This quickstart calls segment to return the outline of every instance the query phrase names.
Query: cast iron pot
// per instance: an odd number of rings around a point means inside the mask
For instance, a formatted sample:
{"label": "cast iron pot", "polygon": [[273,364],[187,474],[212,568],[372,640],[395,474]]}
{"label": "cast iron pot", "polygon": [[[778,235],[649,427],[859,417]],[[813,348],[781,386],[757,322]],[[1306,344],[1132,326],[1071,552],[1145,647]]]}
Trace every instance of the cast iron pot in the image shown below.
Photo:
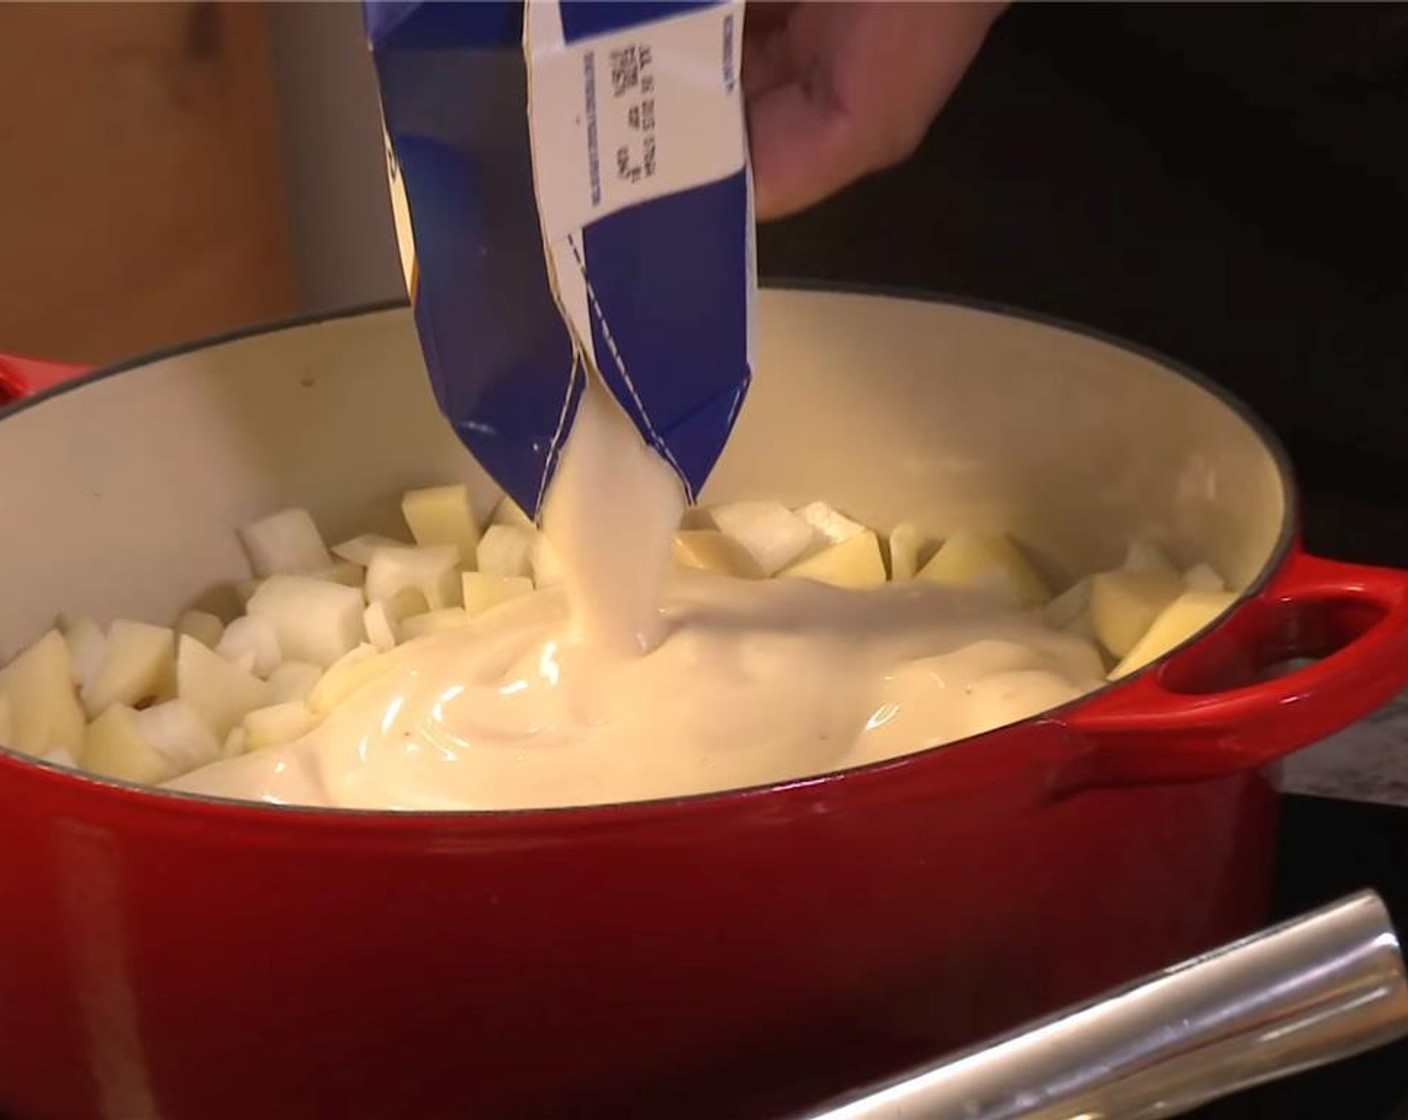
{"label": "cast iron pot", "polygon": [[[1209,560],[1244,591],[1232,612],[1152,669],[1070,707],[959,744],[850,772],[720,795],[588,809],[445,815],[315,811],[168,795],[69,773],[0,748],[0,1112],[17,1120],[246,1120],[250,1117],[768,1116],[902,1067],[1239,935],[1264,917],[1273,856],[1276,759],[1364,715],[1408,682],[1408,574],[1314,560],[1298,548],[1293,486],[1283,454],[1246,412],[1171,363],[1094,335],[1008,313],[913,297],[775,289],[762,295],[759,369],[752,395],[706,497],[822,498],[877,526],[911,518],[938,537],[959,526],[1010,530],[1066,574],[1117,565],[1131,536],[1159,540],[1181,561]],[[397,496],[404,488],[468,476],[484,511],[494,495],[434,410],[408,311],[393,307],[220,339],[59,384],[7,409],[0,424],[1,654],[10,655],[67,611],[165,621],[213,588],[248,576],[233,527],[288,504],[310,507],[330,538],[395,525]],[[11,388],[62,370],[10,362]],[[1288,674],[1269,671],[1291,658],[1312,662]]]}

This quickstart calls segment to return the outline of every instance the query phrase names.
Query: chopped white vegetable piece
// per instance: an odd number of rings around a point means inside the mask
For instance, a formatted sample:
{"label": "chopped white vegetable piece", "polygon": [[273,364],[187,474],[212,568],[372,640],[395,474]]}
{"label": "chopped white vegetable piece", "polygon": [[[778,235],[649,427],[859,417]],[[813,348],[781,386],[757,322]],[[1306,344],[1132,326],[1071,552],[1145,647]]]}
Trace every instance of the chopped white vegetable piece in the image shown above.
{"label": "chopped white vegetable piece", "polygon": [[1074,619],[1060,629],[1065,633],[1093,643],[1097,641],[1093,625],[1088,611],[1083,611]]}
{"label": "chopped white vegetable piece", "polygon": [[778,502],[764,501],[739,501],[713,507],[707,512],[714,527],[738,541],[753,557],[765,576],[773,575],[805,553],[814,543],[818,536],[816,530],[803,519]]}
{"label": "chopped white vegetable piece", "polygon": [[535,531],[533,535],[533,544],[530,556],[530,564],[533,584],[538,588],[546,588],[560,585],[566,577],[558,557],[545,534]]}
{"label": "chopped white vegetable piece", "polygon": [[244,732],[243,749],[248,752],[293,742],[312,730],[321,722],[321,718],[306,704],[301,701],[288,701],[253,710],[245,715],[240,730]]}
{"label": "chopped white vegetable piece", "polygon": [[234,727],[226,737],[221,748],[221,758],[233,758],[246,753],[246,737],[243,725]]}
{"label": "chopped white vegetable piece", "polygon": [[1049,599],[1049,593],[1041,578],[1015,545],[1005,535],[960,531],[951,535],[918,574],[916,578],[932,580],[943,584],[981,589],[1000,595],[1016,606],[1029,607],[1041,605]]}
{"label": "chopped white vegetable piece", "polygon": [[249,602],[248,613],[253,616],[266,618],[273,624],[283,656],[328,667],[364,638],[362,594],[356,589],[300,575],[277,575],[268,578]]}
{"label": "chopped white vegetable piece", "polygon": [[43,761],[54,765],[72,769],[78,766],[73,750],[65,746],[59,746],[53,748],[43,756]]}
{"label": "chopped white vegetable piece", "polygon": [[860,588],[881,586],[886,580],[886,571],[877,535],[872,530],[863,530],[860,534],[853,536],[783,570],[779,575],[788,578],[806,578],[844,588]]}
{"label": "chopped white vegetable piece", "polygon": [[369,643],[380,652],[389,652],[397,644],[395,624],[392,620],[384,602],[378,601],[368,605],[364,612],[364,625]]}
{"label": "chopped white vegetable piece", "polygon": [[249,668],[259,677],[267,678],[278,666],[282,659],[278,636],[273,623],[270,619],[254,615],[246,615],[232,621],[215,647],[215,652],[239,664],[247,657],[251,658]]}
{"label": "chopped white vegetable piece", "polygon": [[322,675],[323,670],[318,666],[307,662],[295,661],[283,661],[268,679],[267,702],[272,704],[305,699],[311,692]]}
{"label": "chopped white vegetable piece", "polygon": [[455,545],[459,550],[461,564],[474,564],[480,534],[471,506],[467,487],[463,485],[449,485],[408,491],[403,495],[401,509],[417,545]]}
{"label": "chopped white vegetable piece", "polygon": [[919,568],[920,551],[924,543],[924,539],[917,526],[910,522],[901,522],[894,527],[889,534],[888,543],[890,563],[890,579],[896,582],[911,580],[917,575]]}
{"label": "chopped white vegetable piece", "polygon": [[341,560],[322,570],[312,574],[316,577],[323,580],[361,589],[365,579],[365,569],[360,565],[349,561]]}
{"label": "chopped white vegetable piece", "polygon": [[137,705],[143,702],[170,697],[173,683],[175,635],[173,630],[119,618],[108,630],[105,655],[89,686],[82,689],[81,698],[88,713],[94,717],[114,704]]}
{"label": "chopped white vegetable piece", "polygon": [[1040,617],[1045,624],[1054,628],[1063,629],[1076,621],[1078,617],[1087,612],[1091,598],[1092,582],[1091,577],[1084,577],[1052,599],[1041,608]]}
{"label": "chopped white vegetable piece", "polygon": [[10,726],[5,745],[23,753],[41,755],[54,747],[74,745],[82,739],[85,718],[74,689],[68,647],[58,630],[50,630],[22,652],[0,671],[0,694],[8,698],[8,721]]}
{"label": "chopped white vegetable piece", "polygon": [[431,607],[424,593],[417,588],[407,587],[398,591],[388,599],[379,600],[388,612],[388,617],[394,622],[429,611]]}
{"label": "chopped white vegetable piece", "polygon": [[754,579],[763,578],[763,573],[754,557],[740,542],[720,531],[708,529],[704,530],[680,530],[675,533],[672,540],[672,560],[678,567],[716,572],[741,578]]}
{"label": "chopped white vegetable piece", "polygon": [[171,763],[175,773],[183,773],[216,760],[220,752],[220,742],[191,706],[179,699],[165,702],[137,712],[134,720],[137,733]]}
{"label": "chopped white vegetable piece", "polygon": [[177,694],[205,723],[217,738],[222,740],[249,710],[262,706],[267,702],[268,686],[252,674],[209,649],[187,634],[179,639],[177,662]]}
{"label": "chopped white vegetable piece", "polygon": [[1125,570],[1136,571],[1176,571],[1176,567],[1166,554],[1156,545],[1146,540],[1134,540],[1129,544],[1124,562],[1122,566]]}
{"label": "chopped white vegetable piece", "polygon": [[242,606],[247,608],[250,601],[262,585],[264,581],[258,577],[235,584],[234,591]]}
{"label": "chopped white vegetable piece", "polygon": [[178,770],[171,761],[139,733],[136,722],[137,712],[129,706],[115,703],[88,726],[83,736],[79,759],[82,769],[100,776],[146,784],[156,784],[176,776]]}
{"label": "chopped white vegetable piece", "polygon": [[81,616],[64,627],[64,637],[68,647],[75,686],[81,687],[90,686],[105,657],[107,645],[106,637],[101,629],[91,617]]}
{"label": "chopped white vegetable piece", "polygon": [[375,552],[382,548],[401,548],[412,547],[406,542],[397,540],[378,534],[363,534],[333,546],[332,553],[344,561],[352,563],[364,568],[368,567]]}
{"label": "chopped white vegetable piece", "polygon": [[487,574],[509,577],[532,577],[532,555],[536,533],[525,529],[502,525],[491,525],[485,532],[478,545],[476,556],[478,570]]}
{"label": "chopped white vegetable piece", "polygon": [[1154,570],[1140,571],[1121,569],[1095,575],[1092,579],[1090,614],[1095,633],[1103,646],[1117,659],[1127,656],[1164,608],[1184,590],[1181,576],[1174,570]]}
{"label": "chopped white vegetable piece", "polygon": [[372,645],[364,643],[348,653],[325,672],[307,698],[307,706],[321,718],[366,683],[391,669],[396,663],[394,654],[378,654]]}
{"label": "chopped white vegetable piece", "polygon": [[480,614],[501,603],[531,592],[534,588],[532,580],[522,577],[499,577],[480,572],[464,572],[462,576],[464,611],[470,617]]}
{"label": "chopped white vegetable piece", "polygon": [[845,516],[825,502],[815,501],[796,510],[797,515],[810,525],[829,544],[840,544],[866,530],[865,526]]}
{"label": "chopped white vegetable piece", "polygon": [[188,634],[208,647],[214,649],[224,634],[224,623],[214,614],[197,610],[187,610],[181,615],[176,628],[178,634]]}
{"label": "chopped white vegetable piece", "polygon": [[238,533],[256,575],[267,576],[279,573],[310,574],[331,566],[332,559],[310,514],[302,508],[290,508],[252,522],[239,529]]}
{"label": "chopped white vegetable piece", "polygon": [[1196,591],[1219,592],[1226,590],[1226,583],[1220,574],[1209,563],[1199,563],[1188,569],[1183,573],[1183,581],[1186,588]]}
{"label": "chopped white vegetable piece", "polygon": [[458,605],[460,593],[459,566],[459,550],[452,544],[380,549],[376,551],[367,570],[366,585],[366,601],[373,602],[389,600],[405,589],[415,589],[423,595],[430,609],[438,609]]}
{"label": "chopped white vegetable piece", "polygon": [[1186,590],[1164,608],[1151,625],[1109,675],[1110,680],[1116,680],[1151,663],[1189,639],[1209,625],[1234,604],[1237,596],[1227,591]]}
{"label": "chopped white vegetable piece", "polygon": [[463,608],[457,607],[433,611],[408,618],[401,623],[399,630],[400,637],[403,642],[445,630],[458,628],[469,624],[472,616]]}
{"label": "chopped white vegetable piece", "polygon": [[500,525],[519,528],[535,532],[536,527],[532,519],[509,497],[505,494],[496,506],[490,519],[490,525]]}

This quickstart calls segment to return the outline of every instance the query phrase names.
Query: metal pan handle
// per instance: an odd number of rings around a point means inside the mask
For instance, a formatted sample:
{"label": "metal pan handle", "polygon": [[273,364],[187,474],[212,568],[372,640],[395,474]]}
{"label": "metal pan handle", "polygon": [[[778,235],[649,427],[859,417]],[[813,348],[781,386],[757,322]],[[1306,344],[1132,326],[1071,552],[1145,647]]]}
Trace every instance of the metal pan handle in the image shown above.
{"label": "metal pan handle", "polygon": [[1078,1117],[1147,1120],[1180,1114],[1222,1096],[1381,1046],[1408,1034],[1408,979],[1390,918],[1377,895],[1366,892],[1148,978],[1098,1000],[808,1114],[804,1120],[1073,1120]]}

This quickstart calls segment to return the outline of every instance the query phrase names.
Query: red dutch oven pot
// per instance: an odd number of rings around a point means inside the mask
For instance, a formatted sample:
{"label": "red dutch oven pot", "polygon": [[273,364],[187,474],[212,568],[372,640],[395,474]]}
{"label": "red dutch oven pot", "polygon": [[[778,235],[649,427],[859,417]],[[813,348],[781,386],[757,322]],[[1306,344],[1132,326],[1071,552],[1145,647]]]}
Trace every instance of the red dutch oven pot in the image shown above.
{"label": "red dutch oven pot", "polygon": [[[244,1120],[249,1117],[769,1116],[858,1084],[1240,935],[1264,917],[1274,853],[1275,760],[1367,713],[1408,683],[1408,574],[1317,560],[1299,550],[1288,465],[1266,430],[1217,390],[1164,360],[1091,334],[1014,314],[913,297],[783,289],[762,294],[759,376],[708,497],[824,498],[876,525],[914,519],[938,537],[958,526],[1009,529],[1067,575],[1115,566],[1132,536],[1160,541],[1182,562],[1211,561],[1244,593],[1224,619],[1149,670],[1054,713],[890,763],[758,789],[668,801],[553,811],[412,815],[299,809],[169,795],[72,774],[0,748],[0,1113],[12,1120]],[[60,368],[2,361],[10,391],[53,386],[6,409],[0,423],[1,655],[13,654],[64,610],[159,620],[247,573],[233,526],[293,503],[311,508],[329,536],[394,526],[397,495],[406,487],[468,476],[482,510],[494,494],[434,411],[408,311],[390,307],[217,340],[62,383]]]}

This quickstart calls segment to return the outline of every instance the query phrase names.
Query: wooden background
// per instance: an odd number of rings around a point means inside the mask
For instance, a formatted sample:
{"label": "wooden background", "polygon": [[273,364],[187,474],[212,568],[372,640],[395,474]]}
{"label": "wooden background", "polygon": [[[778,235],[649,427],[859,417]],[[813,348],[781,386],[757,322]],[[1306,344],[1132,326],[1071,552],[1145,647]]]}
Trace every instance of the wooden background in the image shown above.
{"label": "wooden background", "polygon": [[268,35],[263,5],[178,2],[97,4],[0,4],[0,351],[96,364],[291,312],[298,305],[287,223]]}

